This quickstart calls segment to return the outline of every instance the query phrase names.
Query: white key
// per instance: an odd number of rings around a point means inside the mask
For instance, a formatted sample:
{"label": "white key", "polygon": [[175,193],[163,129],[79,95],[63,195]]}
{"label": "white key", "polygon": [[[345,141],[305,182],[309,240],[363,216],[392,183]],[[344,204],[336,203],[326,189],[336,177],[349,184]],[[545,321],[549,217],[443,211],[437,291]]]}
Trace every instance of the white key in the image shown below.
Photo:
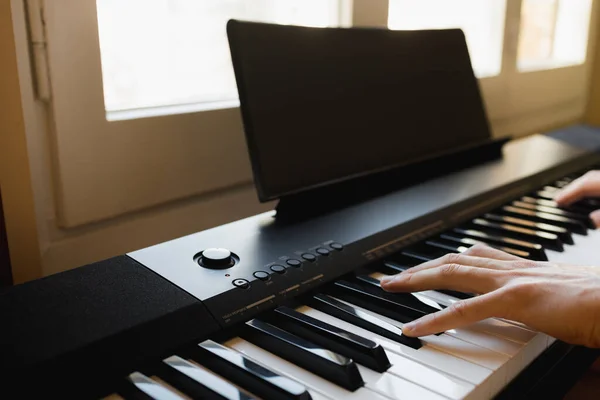
{"label": "white key", "polygon": [[[527,349],[527,352],[532,351],[536,356],[551,344],[551,338],[547,335],[533,330],[520,323],[497,318],[491,318],[486,320],[478,322],[468,327],[470,329],[474,329],[493,334],[495,336],[500,336],[519,343],[529,343],[528,347],[534,350]],[[438,291],[423,291],[418,293],[435,301],[442,305],[449,306],[455,302],[461,300]],[[379,273],[375,273],[370,275],[379,279],[386,275]],[[474,343],[479,345],[481,343]]]}
{"label": "white key", "polygon": [[[439,304],[447,307],[460,300],[460,299],[454,297],[443,293],[431,290],[417,292],[415,293],[430,299]],[[483,329],[479,329],[495,335],[496,336],[500,336],[515,341],[519,343],[526,343],[529,339],[524,341],[522,337],[518,337],[526,333],[522,332],[513,340],[513,337],[508,332],[500,333],[501,325],[495,324],[497,325],[487,330]],[[388,275],[376,272],[369,275],[376,279],[381,279]],[[511,331],[515,325],[506,323],[504,329]],[[529,336],[533,337],[536,333],[531,333]],[[479,326],[483,327],[480,322]]]}
{"label": "white key", "polygon": [[[507,340],[504,337],[492,335],[466,327],[459,328],[446,331],[447,334],[456,338],[496,352],[504,354],[511,357],[519,353],[522,347],[522,344]],[[421,300],[431,302],[430,306],[434,308],[440,309],[440,305],[447,305],[445,304],[439,303],[429,297],[425,294],[415,293]],[[380,279],[386,275],[375,273],[370,276],[376,279]]]}
{"label": "white key", "polygon": [[[444,333],[438,336],[434,335],[427,336],[419,338],[424,342],[440,350],[484,367],[494,371],[503,366],[511,357],[504,354],[498,353],[453,337]],[[401,328],[404,324],[382,315],[363,309],[364,311],[376,316],[381,319],[391,324]]]}
{"label": "white key", "polygon": [[[542,333],[536,333],[528,329],[497,319],[491,318],[471,325],[467,327],[446,331],[447,334],[461,340],[508,355],[512,358],[504,366],[507,380],[510,380],[520,373],[523,369],[550,345],[549,337]],[[448,306],[460,300],[446,294],[435,291],[423,291],[418,294],[429,298],[441,304]],[[378,273],[370,275],[377,279],[381,279],[385,275]],[[505,339],[500,341],[493,337],[501,337]],[[513,340],[505,340],[507,336]]]}
{"label": "white key", "polygon": [[[548,258],[550,262],[562,263],[581,266],[596,266],[600,268],[600,260],[598,256],[597,248],[600,243],[600,229],[592,230],[588,229],[588,235],[573,234],[574,245],[565,245],[564,252],[558,252],[550,250],[546,251]],[[548,335],[546,344],[548,347],[554,343],[556,339]]]}
{"label": "white key", "polygon": [[[515,342],[526,344],[527,352],[532,351],[535,357],[548,346],[547,342],[549,337],[545,334],[540,332],[536,332],[520,323],[497,318],[488,318],[488,319],[469,325],[469,329],[482,331],[496,336],[500,336]],[[424,291],[419,293],[447,306],[460,300],[446,294],[434,291]]]}
{"label": "white key", "polygon": [[[494,352],[489,350],[452,337],[446,334],[443,334],[438,336],[432,335],[420,338],[422,342],[442,352],[449,354],[485,368],[494,372],[486,380],[491,393],[495,393],[504,387],[508,380],[515,376],[519,361],[508,362],[511,358],[503,354]],[[357,307],[363,311],[401,328],[403,324],[389,318],[363,308]]]}
{"label": "white key", "polygon": [[[430,298],[443,305],[448,306],[460,300],[460,299],[454,297],[440,292],[434,291],[428,290],[430,291],[423,291],[419,293]],[[506,320],[501,318],[496,318],[497,320],[502,321],[510,325],[522,328],[536,333],[535,331],[530,328],[526,327],[525,325],[515,321]]]}
{"label": "white key", "polygon": [[[413,359],[429,366],[477,385],[485,381],[491,374],[491,370],[440,351],[424,342],[424,346],[417,351],[407,346],[401,345],[388,339],[383,337],[378,337],[385,349],[389,348],[396,353]],[[360,307],[353,305],[353,307],[376,317],[380,317],[378,315]],[[338,301],[349,304],[342,300],[331,296]],[[368,331],[364,331],[372,335],[376,335]]]}
{"label": "white key", "polygon": [[596,266],[600,267],[600,261],[598,258],[598,252],[596,250],[600,243],[600,229],[588,230],[588,234],[586,235],[573,234],[574,245],[565,245],[564,252],[558,252],[550,250],[546,251],[549,261],[574,265],[589,266]]}
{"label": "white key", "polygon": [[481,331],[474,330],[469,327],[460,327],[462,328],[453,329],[445,331],[446,334],[455,338],[493,351],[499,353],[512,357],[520,353],[522,349],[523,345],[519,343]]}
{"label": "white key", "polygon": [[224,343],[225,346],[236,350],[245,355],[254,361],[280,374],[295,380],[310,389],[332,399],[357,400],[387,400],[387,397],[381,395],[366,387],[359,388],[358,390],[351,392],[337,385],[291,363],[255,345],[240,338],[235,338]]}
{"label": "white key", "polygon": [[[386,347],[386,353],[392,366],[388,371],[393,374],[432,390],[451,399],[461,399],[474,390],[475,386],[473,384],[426,366],[409,358],[403,357]],[[388,339],[386,339],[363,328],[359,327],[320,311],[309,307],[303,307],[298,310],[305,314],[376,342],[385,348],[387,344],[391,344],[391,346],[404,347],[417,353],[418,351],[394,342],[387,343]]]}
{"label": "white key", "polygon": [[322,394],[311,389],[307,389],[312,399],[313,400],[335,400],[330,398]]}
{"label": "white key", "polygon": [[[486,325],[486,321],[497,321],[504,324],[503,332],[500,333],[498,324],[494,327],[488,326],[485,330],[496,335],[499,333],[503,336],[515,341],[522,342],[529,332],[532,336],[528,343],[530,348],[534,350],[526,350],[531,351],[537,355],[542,351],[550,346],[555,340],[555,339],[544,333],[535,331],[535,330],[519,322],[498,318],[493,318],[477,323],[480,327],[482,323]],[[419,293],[432,299],[444,305],[448,306],[455,302],[461,300],[454,297],[435,291],[424,291]],[[519,331],[509,328],[512,327],[520,329],[522,331]]]}
{"label": "white key", "polygon": [[[400,399],[404,398],[411,399],[438,400],[442,400],[445,398],[431,391],[393,374],[385,373],[380,373],[363,366],[357,362],[358,369],[365,383],[366,387],[378,393],[393,399]],[[304,308],[298,309],[301,313]]]}
{"label": "white key", "polygon": [[396,375],[388,373],[379,373],[359,365],[359,371],[365,382],[366,387],[391,399],[413,399],[436,400],[444,400],[444,397],[430,390],[424,388],[400,377]]}
{"label": "white key", "polygon": [[498,336],[499,336],[518,343],[525,344],[529,342],[537,336],[537,332],[514,325],[495,318],[488,318],[488,319],[477,322],[468,327]]}
{"label": "white key", "polygon": [[[536,333],[528,329],[508,323],[498,319],[490,318],[470,325],[466,328],[461,328],[461,334],[455,337],[489,348],[491,346],[498,345],[496,349],[504,353],[509,353],[511,346],[501,347],[506,345],[506,342],[494,344],[492,341],[485,343],[482,341],[475,341],[471,336],[474,331],[478,331],[496,336],[508,338],[510,342],[520,343],[518,351],[510,354],[513,357],[507,367],[507,379],[510,380],[515,377],[543,352],[548,346],[548,336],[542,333]],[[426,296],[432,295],[437,299],[443,298],[443,296],[451,297],[443,293],[428,291],[427,293],[421,292]],[[452,335],[452,330],[446,332]],[[451,304],[447,298],[444,300]]]}
{"label": "white key", "polygon": [[133,372],[128,377],[128,378],[132,384],[152,398],[159,400],[183,400],[188,398],[171,389],[168,385],[164,384],[158,380],[147,376],[138,372]]}

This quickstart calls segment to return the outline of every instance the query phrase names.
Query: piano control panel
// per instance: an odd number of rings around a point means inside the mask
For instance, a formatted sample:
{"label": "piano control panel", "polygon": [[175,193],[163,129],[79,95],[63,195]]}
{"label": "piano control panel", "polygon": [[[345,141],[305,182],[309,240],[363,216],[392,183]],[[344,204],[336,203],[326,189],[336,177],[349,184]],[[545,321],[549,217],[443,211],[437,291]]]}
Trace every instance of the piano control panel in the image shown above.
{"label": "piano control panel", "polygon": [[[526,214],[536,213],[531,207],[544,207],[536,204],[527,204],[525,208],[519,205],[531,200],[531,196],[541,189],[547,192],[549,181],[562,178],[565,170],[576,171],[588,162],[590,155],[584,150],[541,135],[513,141],[504,146],[502,159],[460,171],[303,222],[286,223],[278,221],[274,212],[269,212],[133,252],[127,255],[203,302],[222,328],[244,321],[265,310],[284,303],[350,272],[388,258],[409,245],[443,234],[437,244],[445,246],[458,239],[463,246],[488,239],[490,242],[500,245],[495,235],[488,232],[497,232],[498,218],[528,218]],[[540,249],[505,245],[520,254],[538,254]],[[537,154],[525,164],[523,154]],[[555,244],[549,239],[542,243],[548,243],[550,248]],[[522,196],[530,195],[530,199],[523,199]]]}

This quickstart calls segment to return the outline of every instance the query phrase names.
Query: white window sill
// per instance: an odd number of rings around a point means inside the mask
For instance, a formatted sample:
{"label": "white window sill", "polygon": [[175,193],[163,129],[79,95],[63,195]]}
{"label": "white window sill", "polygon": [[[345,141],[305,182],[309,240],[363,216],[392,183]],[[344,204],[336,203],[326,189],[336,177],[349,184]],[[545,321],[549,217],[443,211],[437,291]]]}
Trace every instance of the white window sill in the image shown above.
{"label": "white window sill", "polygon": [[105,114],[108,121],[119,121],[173,115],[210,111],[224,109],[230,109],[239,107],[239,100],[235,99],[233,100],[229,100],[199,103],[174,105],[155,107],[114,111],[109,111]]}

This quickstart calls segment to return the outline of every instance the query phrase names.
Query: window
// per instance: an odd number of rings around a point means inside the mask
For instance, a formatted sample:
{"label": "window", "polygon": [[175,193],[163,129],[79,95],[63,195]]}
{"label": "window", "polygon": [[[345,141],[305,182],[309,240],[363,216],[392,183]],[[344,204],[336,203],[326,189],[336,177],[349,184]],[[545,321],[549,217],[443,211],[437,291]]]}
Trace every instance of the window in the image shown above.
{"label": "window", "polygon": [[478,77],[496,76],[500,73],[502,58],[504,31],[506,0],[390,0],[389,9],[388,25],[390,29],[410,30],[419,29],[462,28],[465,33],[473,66]]}
{"label": "window", "polygon": [[587,56],[595,25],[595,0],[155,0],[38,0],[43,4],[50,94],[49,118],[39,123],[50,123],[57,220],[61,227],[70,228],[180,201],[195,201],[201,196],[218,196],[241,190],[252,191],[252,178],[225,37],[225,21],[230,17],[316,26],[373,26],[384,29],[463,28],[494,134],[517,136],[581,118],[585,109],[591,62]]}
{"label": "window", "polygon": [[518,66],[520,71],[527,71],[582,64],[586,58],[587,43],[592,1],[588,0],[522,0],[521,22],[518,55]]}
{"label": "window", "polygon": [[105,104],[107,112],[154,107],[201,103],[237,102],[237,93],[225,30],[226,23],[231,18],[319,27],[340,25],[342,1],[334,0],[194,0],[97,0],[98,18]]}

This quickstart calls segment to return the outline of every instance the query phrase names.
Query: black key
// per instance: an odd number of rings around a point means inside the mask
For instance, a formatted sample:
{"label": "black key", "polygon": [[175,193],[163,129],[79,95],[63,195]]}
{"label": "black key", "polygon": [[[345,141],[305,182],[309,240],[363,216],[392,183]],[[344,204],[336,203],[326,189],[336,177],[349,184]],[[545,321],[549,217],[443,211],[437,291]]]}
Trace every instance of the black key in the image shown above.
{"label": "black key", "polygon": [[381,264],[379,264],[374,268],[380,272],[385,273],[389,275],[400,273],[412,267],[410,266],[396,263],[392,261],[385,261]]}
{"label": "black key", "polygon": [[560,240],[557,235],[550,233],[538,231],[509,224],[494,223],[483,219],[476,219],[471,222],[473,226],[485,232],[490,231],[501,235],[539,244],[547,248],[558,251],[563,251],[563,244]]}
{"label": "black key", "polygon": [[431,260],[436,257],[430,257],[420,253],[413,251],[407,250],[403,250],[398,254],[391,255],[391,259],[403,265],[411,266],[415,266]]}
{"label": "black key", "polygon": [[592,211],[588,209],[583,207],[579,207],[571,205],[567,206],[559,206],[557,202],[553,200],[539,198],[527,196],[523,196],[520,200],[527,203],[534,204],[562,209],[568,211],[586,216]]}
{"label": "black key", "polygon": [[439,236],[443,240],[450,242],[458,243],[464,246],[470,247],[479,244],[484,244],[488,246],[505,252],[516,256],[530,259],[537,260],[537,259],[534,255],[527,251],[501,246],[494,243],[490,241],[480,240],[464,237],[459,237],[448,234],[443,234]]}
{"label": "black key", "polygon": [[277,355],[293,363],[353,392],[363,386],[364,382],[356,365],[353,360],[335,352],[325,349],[320,346],[263,321],[256,319],[247,321],[240,335],[245,339],[264,349]]}
{"label": "black key", "polygon": [[133,372],[127,377],[127,381],[119,391],[124,397],[139,400],[184,400],[185,398],[161,383],[139,372]]}
{"label": "black key", "polygon": [[418,254],[431,259],[436,259],[445,255],[449,253],[460,253],[468,249],[468,247],[464,247],[458,246],[454,244],[443,244],[427,241],[423,241],[425,242],[420,242],[410,247],[407,251],[413,251]]}
{"label": "black key", "polygon": [[427,314],[427,313],[416,307],[411,307],[410,303],[405,305],[402,300],[398,298],[395,299],[381,294],[381,290],[376,290],[366,285],[355,282],[340,280],[325,288],[325,293],[333,296],[347,302],[388,317],[397,321],[404,323],[410,322]]}
{"label": "black key", "polygon": [[594,198],[587,198],[579,201],[581,204],[585,204],[587,206],[591,208],[598,209],[600,209],[600,199]]}
{"label": "black key", "polygon": [[403,335],[401,328],[395,326],[386,322],[351,305],[324,294],[318,294],[309,299],[308,304],[314,308],[319,310],[332,316],[375,333],[399,343],[415,349],[422,347],[422,343],[420,339]]}
{"label": "black key", "polygon": [[[548,259],[545,253],[543,246],[538,243],[534,243],[522,240],[511,238],[504,236],[490,234],[479,230],[471,229],[454,228],[453,232],[458,235],[477,239],[478,240],[483,240],[487,243],[493,243],[530,252],[533,255],[540,261],[547,261]],[[445,234],[443,237],[446,238]]]}
{"label": "black key", "polygon": [[163,362],[158,373],[160,377],[172,385],[193,398],[203,398],[235,400],[250,400],[254,398],[226,380],[214,373],[178,356],[172,356],[163,360]]}
{"label": "black key", "polygon": [[377,343],[344,330],[312,317],[303,314],[289,307],[282,306],[275,309],[273,313],[264,319],[269,323],[326,348],[353,359],[356,362],[379,372],[385,372],[391,365],[383,348]]}
{"label": "black key", "polygon": [[532,221],[525,219],[494,214],[485,214],[484,219],[495,222],[506,223],[510,224],[547,232],[557,235],[563,243],[574,244],[573,238],[570,232],[565,228],[549,224]]}
{"label": "black key", "polygon": [[192,358],[200,364],[210,369],[259,397],[306,400],[311,399],[310,395],[304,386],[286,377],[280,375],[260,365],[241,354],[211,340],[207,340],[198,344],[191,354]]}
{"label": "black key", "polygon": [[513,206],[526,209],[543,213],[546,213],[561,216],[570,219],[574,220],[579,221],[583,224],[590,229],[595,229],[595,225],[592,219],[588,215],[584,215],[564,210],[559,209],[559,208],[540,205],[529,204],[529,203],[518,201],[513,201],[512,204]]}
{"label": "black key", "polygon": [[438,249],[446,254],[451,253],[461,253],[469,249],[470,246],[461,245],[455,244],[444,243],[440,241],[429,240],[425,242],[427,245],[432,247]]}
{"label": "black key", "polygon": [[438,289],[435,291],[449,295],[458,299],[468,299],[474,297],[474,295],[469,294],[452,290],[444,289]]}
{"label": "black key", "polygon": [[505,214],[550,224],[561,226],[569,230],[569,231],[583,235],[587,235],[587,227],[580,221],[552,214],[524,209],[511,206],[504,206],[500,212],[501,214]]}

